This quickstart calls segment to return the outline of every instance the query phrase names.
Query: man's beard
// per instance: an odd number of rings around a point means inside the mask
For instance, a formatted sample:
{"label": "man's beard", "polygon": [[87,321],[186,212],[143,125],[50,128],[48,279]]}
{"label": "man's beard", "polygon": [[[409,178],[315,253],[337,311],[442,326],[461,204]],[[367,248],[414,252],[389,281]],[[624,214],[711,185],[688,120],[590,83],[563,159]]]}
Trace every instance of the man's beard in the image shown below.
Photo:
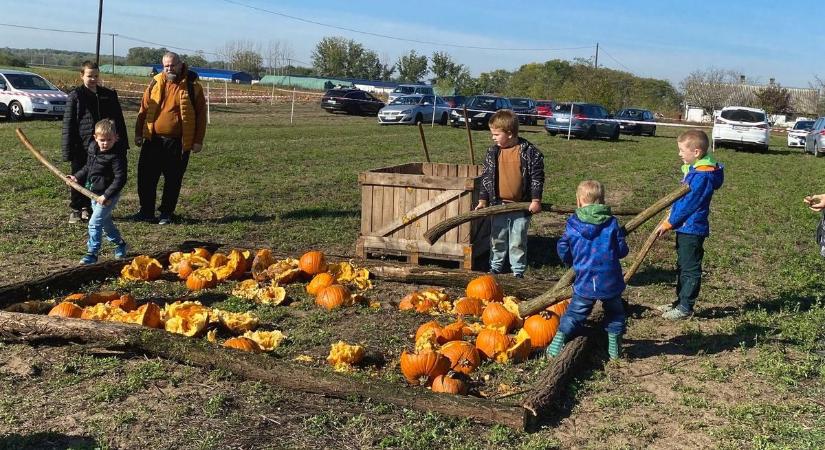
{"label": "man's beard", "polygon": [[176,80],[177,76],[177,74],[173,72],[170,72],[166,74],[166,77],[168,81],[173,82]]}

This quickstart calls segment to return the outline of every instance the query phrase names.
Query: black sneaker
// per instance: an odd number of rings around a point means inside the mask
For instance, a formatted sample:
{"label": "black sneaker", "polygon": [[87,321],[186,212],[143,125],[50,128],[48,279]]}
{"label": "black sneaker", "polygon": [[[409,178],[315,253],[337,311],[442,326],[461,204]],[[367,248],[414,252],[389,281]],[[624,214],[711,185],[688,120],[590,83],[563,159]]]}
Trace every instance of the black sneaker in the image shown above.
{"label": "black sneaker", "polygon": [[91,214],[91,212],[89,208],[82,208],[80,212],[80,219],[87,222],[90,218]]}
{"label": "black sneaker", "polygon": [[142,222],[155,222],[156,218],[152,215],[144,214],[143,212],[139,212],[130,217],[133,221]]}
{"label": "black sneaker", "polygon": [[158,222],[159,225],[168,225],[173,223],[172,218],[171,216],[167,215],[161,215]]}
{"label": "black sneaker", "polygon": [[68,223],[72,224],[77,223],[81,220],[81,211],[79,210],[72,210],[69,216]]}
{"label": "black sneaker", "polygon": [[516,278],[523,279],[524,277],[524,275],[520,273],[515,273],[512,275]]}

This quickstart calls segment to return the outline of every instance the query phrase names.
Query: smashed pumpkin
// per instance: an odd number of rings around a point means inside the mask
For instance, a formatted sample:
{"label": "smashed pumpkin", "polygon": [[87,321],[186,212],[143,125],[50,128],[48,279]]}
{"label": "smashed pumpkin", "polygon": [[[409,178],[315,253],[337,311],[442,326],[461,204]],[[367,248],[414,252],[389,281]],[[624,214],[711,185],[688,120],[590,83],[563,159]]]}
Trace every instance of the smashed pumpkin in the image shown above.
{"label": "smashed pumpkin", "polygon": [[81,318],[83,310],[75,304],[71,302],[64,301],[55,306],[48,312],[48,316],[62,317],[69,318]]}
{"label": "smashed pumpkin", "polygon": [[465,341],[450,341],[443,345],[439,351],[450,360],[451,365],[451,369],[457,372],[468,374],[472,373],[481,363],[481,357],[478,351],[474,345]]}
{"label": "smashed pumpkin", "polygon": [[285,338],[285,335],[281,332],[277,330],[271,331],[248,331],[243,334],[243,336],[256,342],[261,350],[266,351],[272,351],[278,347]]}
{"label": "smashed pumpkin", "polygon": [[363,359],[365,352],[363,347],[359,345],[350,345],[343,341],[339,341],[331,346],[330,352],[326,359],[333,366],[334,370],[339,372],[352,370],[352,367],[357,364]]}
{"label": "smashed pumpkin", "polygon": [[160,277],[163,269],[159,261],[146,255],[141,255],[134,258],[131,263],[123,267],[121,271],[121,278],[126,281],[151,281]]}
{"label": "smashed pumpkin", "polygon": [[235,349],[248,352],[258,352],[260,349],[256,342],[246,337],[234,337],[225,341],[223,344],[224,347],[229,348]]}

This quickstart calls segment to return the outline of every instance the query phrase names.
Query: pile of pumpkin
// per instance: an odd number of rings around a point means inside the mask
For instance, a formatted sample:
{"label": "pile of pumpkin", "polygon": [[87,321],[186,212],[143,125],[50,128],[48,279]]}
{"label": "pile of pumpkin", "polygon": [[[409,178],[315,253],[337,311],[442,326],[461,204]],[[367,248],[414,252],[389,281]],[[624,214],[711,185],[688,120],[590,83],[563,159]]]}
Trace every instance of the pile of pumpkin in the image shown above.
{"label": "pile of pumpkin", "polygon": [[194,337],[205,335],[210,342],[217,343],[217,333],[219,329],[238,336],[231,337],[223,342],[222,346],[248,351],[273,351],[285,337],[280,331],[255,331],[259,324],[259,318],[250,312],[236,313],[204,306],[200,302],[186,301],[176,301],[166,305],[162,308],[154,302],[148,302],[138,307],[135,298],[130,294],[120,294],[112,290],[88,294],[79,293],[70,295],[49,311],[48,315],[53,316],[91,320],[100,320],[135,324],[152,328],[164,329],[169,332]]}
{"label": "pile of pumpkin", "polygon": [[[491,274],[474,278],[466,287],[466,296],[452,302],[444,291],[430,289],[414,292],[402,299],[399,309],[421,312],[450,312],[460,317],[455,321],[443,327],[436,321],[430,321],[420,326],[415,335],[415,351],[402,351],[399,368],[410,385],[429,385],[433,391],[456,394],[466,394],[469,388],[469,375],[475,371],[485,359],[501,363],[516,363],[526,360],[532,352],[545,348],[552,340],[557,330],[560,318],[569,302],[557,303],[541,313],[522,319],[518,312],[518,300],[514,297],[505,297],[500,286]],[[482,323],[466,323],[474,318],[480,318]]]}

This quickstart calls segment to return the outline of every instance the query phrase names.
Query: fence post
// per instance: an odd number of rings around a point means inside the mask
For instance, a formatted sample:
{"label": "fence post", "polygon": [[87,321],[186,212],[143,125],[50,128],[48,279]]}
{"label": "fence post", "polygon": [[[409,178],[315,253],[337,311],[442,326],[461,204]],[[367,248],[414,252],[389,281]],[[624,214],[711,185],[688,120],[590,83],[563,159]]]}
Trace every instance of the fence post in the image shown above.
{"label": "fence post", "polygon": [[207,82],[207,93],[206,97],[207,107],[207,123],[211,125],[211,106],[210,95],[211,97],[210,90],[210,82]]}
{"label": "fence post", "polygon": [[275,84],[273,81],[271,93],[270,105],[273,105],[274,103],[275,85]]}
{"label": "fence post", "polygon": [[228,106],[228,83],[229,82],[225,81],[225,105]]}
{"label": "fence post", "polygon": [[290,124],[293,124],[294,111],[295,99],[295,87],[293,87],[292,100],[291,112],[290,119]]}

